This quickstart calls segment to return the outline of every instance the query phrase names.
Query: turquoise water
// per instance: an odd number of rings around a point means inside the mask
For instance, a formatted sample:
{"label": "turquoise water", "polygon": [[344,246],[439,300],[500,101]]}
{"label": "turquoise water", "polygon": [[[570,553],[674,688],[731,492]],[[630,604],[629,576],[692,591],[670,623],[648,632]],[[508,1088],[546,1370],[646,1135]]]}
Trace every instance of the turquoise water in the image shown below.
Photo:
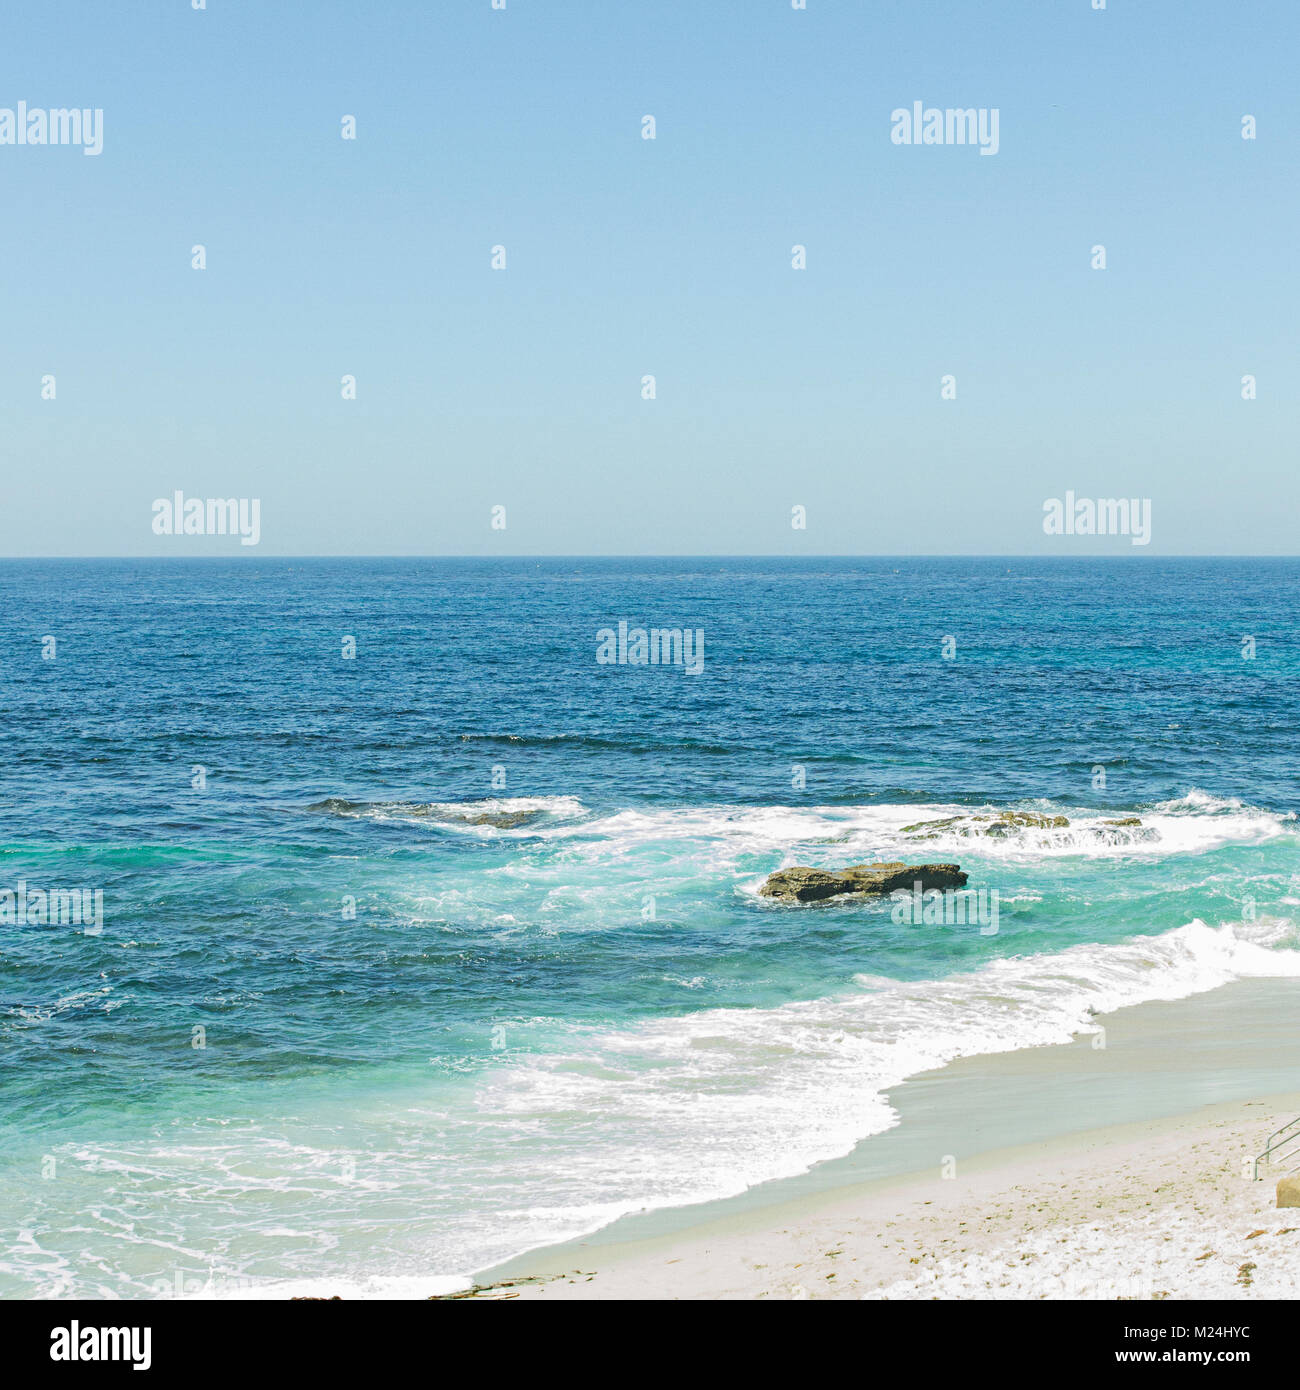
{"label": "turquoise water", "polygon": [[[530,1246],[580,1233],[629,1210],[719,1197],[835,1156],[894,1122],[882,1088],[951,1057],[1065,1040],[1097,1010],[1196,992],[1247,974],[1296,974],[1297,563],[1292,561],[765,560],[237,561],[3,562],[0,604],[9,638],[0,823],[0,888],[102,890],[103,929],[0,920],[0,1296],[321,1291],[425,1294]],[[998,928],[898,925],[888,903],[779,907],[755,892],[776,867],[952,859],[1001,900]],[[704,670],[597,663],[597,631],[620,622],[703,631]],[[914,822],[1012,809],[1066,815],[1069,827],[916,839]]]}

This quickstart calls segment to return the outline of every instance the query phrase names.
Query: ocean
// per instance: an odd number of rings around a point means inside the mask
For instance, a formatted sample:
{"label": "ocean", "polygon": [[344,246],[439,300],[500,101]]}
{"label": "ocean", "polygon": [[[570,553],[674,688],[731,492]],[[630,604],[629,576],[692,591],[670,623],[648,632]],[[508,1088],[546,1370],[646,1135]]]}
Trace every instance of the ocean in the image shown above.
{"label": "ocean", "polygon": [[[0,561],[0,597],[8,654],[0,720],[0,1297],[428,1295],[521,1251],[589,1231],[627,1212],[721,1198],[838,1156],[895,1123],[886,1088],[952,1058],[1068,1041],[1099,1011],[1197,993],[1248,975],[1299,975],[1296,732],[1300,717],[1299,562],[1287,559],[258,559]],[[787,907],[757,895],[766,875],[790,863],[834,868],[871,860],[956,863],[1000,902],[998,925],[898,923],[887,899]],[[700,663],[598,660],[601,630],[700,633]],[[988,829],[1005,810],[1067,820]],[[69,920],[68,904],[102,904],[93,922]]]}

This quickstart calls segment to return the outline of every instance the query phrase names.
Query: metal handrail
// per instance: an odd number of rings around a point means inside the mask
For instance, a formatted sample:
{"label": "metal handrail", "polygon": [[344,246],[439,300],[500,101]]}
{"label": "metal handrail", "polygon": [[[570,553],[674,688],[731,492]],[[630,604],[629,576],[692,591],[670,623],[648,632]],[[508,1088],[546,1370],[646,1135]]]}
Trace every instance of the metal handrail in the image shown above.
{"label": "metal handrail", "polygon": [[1254,1159],[1254,1179],[1259,1180],[1261,1163],[1273,1164],[1285,1159],[1298,1159],[1292,1168],[1300,1166],[1300,1115],[1270,1134],[1264,1150]]}

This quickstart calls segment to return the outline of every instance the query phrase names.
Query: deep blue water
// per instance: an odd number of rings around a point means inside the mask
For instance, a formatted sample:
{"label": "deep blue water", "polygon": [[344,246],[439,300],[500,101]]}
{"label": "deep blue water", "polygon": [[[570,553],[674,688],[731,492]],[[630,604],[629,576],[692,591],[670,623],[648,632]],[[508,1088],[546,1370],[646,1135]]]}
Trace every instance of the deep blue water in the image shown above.
{"label": "deep blue water", "polygon": [[[342,1285],[460,1275],[537,1241],[570,1235],[629,1208],[716,1196],[831,1156],[890,1122],[882,1087],[951,1055],[1059,1040],[1093,1008],[1209,988],[1238,974],[1293,970],[1300,562],[1288,560],[260,560],[0,562],[0,612],[9,650],[0,708],[0,887],[102,889],[103,930],[0,921],[0,1295],[144,1293],[211,1276],[214,1290],[326,1277]],[[786,862],[838,865],[878,858],[953,859],[1003,900],[998,932],[895,925],[886,904],[774,907],[753,889]],[[619,624],[703,630],[704,669],[598,664],[597,631]],[[1011,809],[1067,815],[1069,829],[915,841],[910,822]],[[1140,832],[1101,826],[1134,815]]]}

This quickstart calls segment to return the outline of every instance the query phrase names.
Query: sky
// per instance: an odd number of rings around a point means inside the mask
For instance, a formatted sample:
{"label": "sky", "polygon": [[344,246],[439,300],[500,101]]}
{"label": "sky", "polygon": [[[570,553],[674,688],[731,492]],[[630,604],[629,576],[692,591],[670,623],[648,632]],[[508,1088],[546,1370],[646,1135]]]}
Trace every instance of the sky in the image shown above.
{"label": "sky", "polygon": [[[0,56],[0,107],[102,109],[103,149],[1,144],[0,555],[1297,554],[1300,525],[1297,227],[1300,223],[1300,5],[1275,0],[896,0],[538,0],[338,3],[49,0],[8,10]],[[183,496],[258,499],[258,546],[227,536],[155,534],[155,500]],[[1067,496],[1149,500],[1151,537],[1045,534],[1044,503]],[[895,144],[893,111],[924,107],[997,109],[999,146]]]}

